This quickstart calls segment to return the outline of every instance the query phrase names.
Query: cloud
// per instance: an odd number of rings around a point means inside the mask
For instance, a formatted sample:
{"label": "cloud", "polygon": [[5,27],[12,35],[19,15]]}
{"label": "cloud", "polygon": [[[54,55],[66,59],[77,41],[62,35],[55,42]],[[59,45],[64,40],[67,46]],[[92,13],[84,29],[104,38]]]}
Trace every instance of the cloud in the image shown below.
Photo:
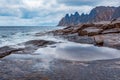
{"label": "cloud", "polygon": [[89,5],[89,6],[97,4],[96,3],[96,1],[94,0],[58,0],[58,2],[69,6],[80,6]]}
{"label": "cloud", "polygon": [[101,1],[95,0],[49,0],[51,1],[47,0],[0,0],[0,25],[36,25],[57,25],[58,21],[67,13],[73,13],[77,11],[81,14],[82,13],[89,13],[89,12],[93,7],[98,6],[119,6],[120,1],[116,0],[99,0]]}
{"label": "cloud", "polygon": [[120,0],[108,0],[110,1],[106,0],[100,0],[98,4],[96,5],[99,6],[113,6],[117,7],[120,6]]}
{"label": "cloud", "polygon": [[102,6],[119,6],[120,5],[120,1],[116,0],[57,0],[57,2],[68,6],[86,6],[84,5],[91,6],[99,6],[97,5]]}

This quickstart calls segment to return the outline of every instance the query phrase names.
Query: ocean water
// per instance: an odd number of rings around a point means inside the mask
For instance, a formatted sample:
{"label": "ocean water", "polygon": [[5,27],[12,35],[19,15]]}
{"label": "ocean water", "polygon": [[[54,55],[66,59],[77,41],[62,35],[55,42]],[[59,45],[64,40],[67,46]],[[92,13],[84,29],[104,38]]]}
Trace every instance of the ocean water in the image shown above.
{"label": "ocean water", "polygon": [[34,34],[40,32],[44,32],[53,30],[58,29],[61,27],[51,26],[1,26],[0,29],[0,47],[4,46],[13,45],[24,42],[29,40],[36,39],[39,37],[35,37]]}

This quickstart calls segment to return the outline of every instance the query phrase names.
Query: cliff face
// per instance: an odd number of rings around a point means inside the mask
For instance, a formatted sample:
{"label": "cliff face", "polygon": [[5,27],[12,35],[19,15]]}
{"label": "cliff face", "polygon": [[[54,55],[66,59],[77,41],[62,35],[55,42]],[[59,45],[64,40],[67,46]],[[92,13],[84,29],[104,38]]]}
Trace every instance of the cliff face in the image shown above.
{"label": "cliff face", "polygon": [[120,17],[120,16],[120,6],[116,8],[113,14],[112,18],[115,18],[113,19],[118,18]]}
{"label": "cliff face", "polygon": [[95,22],[103,21],[107,21],[117,18],[119,18],[120,16],[119,12],[120,14],[120,7],[110,7],[101,6],[97,7],[91,10],[92,11],[88,14],[84,14],[83,12],[80,16],[78,12],[75,12],[75,14],[70,14],[72,15],[66,14],[66,16],[61,19],[58,25],[59,26],[65,26],[72,25],[76,25],[80,23]]}
{"label": "cliff face", "polygon": [[97,7],[92,10],[89,15],[88,21],[86,22],[92,22],[90,21],[94,22],[105,21],[111,20],[111,18],[115,10],[115,7],[108,7],[100,6],[102,7]]}

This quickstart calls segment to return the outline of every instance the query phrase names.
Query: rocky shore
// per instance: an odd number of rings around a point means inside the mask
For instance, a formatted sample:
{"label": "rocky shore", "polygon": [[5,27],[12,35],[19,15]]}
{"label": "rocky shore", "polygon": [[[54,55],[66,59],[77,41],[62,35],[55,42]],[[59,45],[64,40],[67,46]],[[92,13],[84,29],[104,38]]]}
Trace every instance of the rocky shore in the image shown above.
{"label": "rocky shore", "polygon": [[[0,80],[119,80],[120,78],[120,58],[114,59],[100,60],[86,61],[82,61],[68,60],[56,58],[50,55],[45,55],[40,52],[35,54],[36,50],[40,49],[42,50],[48,46],[52,47],[50,49],[57,47],[53,44],[57,44],[58,42],[47,40],[31,40],[26,42],[17,44],[17,45],[22,46],[24,46],[19,48],[14,45],[10,46],[5,46],[0,48]],[[118,21],[114,21],[116,22],[102,23],[91,23],[78,25],[74,26],[70,26],[63,29],[52,31],[45,33],[37,33],[36,36],[47,35],[53,35],[56,37],[58,37],[74,42],[86,44],[93,44],[97,46],[105,46],[117,49],[119,54],[120,46],[120,22]],[[49,49],[47,50],[48,49],[44,50],[49,53],[51,53]],[[69,49],[70,48],[66,48],[68,52]],[[86,50],[88,50],[85,48],[81,48]],[[92,49],[91,49],[87,51],[94,50]],[[58,45],[62,43],[61,41]],[[97,53],[95,54],[99,54],[101,53]],[[63,45],[62,45],[63,47],[65,46]],[[75,53],[77,52],[76,50]]]}
{"label": "rocky shore", "polygon": [[63,29],[50,32],[51,34],[52,32],[54,36],[59,36],[68,40],[71,41],[79,43],[93,44],[99,46],[103,46],[110,47],[118,49],[120,49],[120,21],[118,20],[116,21],[107,22],[105,23],[106,22],[96,23],[89,23],[77,25],[71,26],[69,26]]}

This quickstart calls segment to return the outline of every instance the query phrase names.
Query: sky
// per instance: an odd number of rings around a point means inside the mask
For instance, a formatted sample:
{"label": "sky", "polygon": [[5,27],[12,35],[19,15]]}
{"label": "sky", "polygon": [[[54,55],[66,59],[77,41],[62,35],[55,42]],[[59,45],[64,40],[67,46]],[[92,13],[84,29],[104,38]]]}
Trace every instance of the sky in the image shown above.
{"label": "sky", "polygon": [[77,11],[81,14],[82,13],[89,13],[91,9],[97,6],[120,6],[120,0],[0,0],[0,26],[52,26],[57,25],[60,19],[67,13],[73,13]]}

